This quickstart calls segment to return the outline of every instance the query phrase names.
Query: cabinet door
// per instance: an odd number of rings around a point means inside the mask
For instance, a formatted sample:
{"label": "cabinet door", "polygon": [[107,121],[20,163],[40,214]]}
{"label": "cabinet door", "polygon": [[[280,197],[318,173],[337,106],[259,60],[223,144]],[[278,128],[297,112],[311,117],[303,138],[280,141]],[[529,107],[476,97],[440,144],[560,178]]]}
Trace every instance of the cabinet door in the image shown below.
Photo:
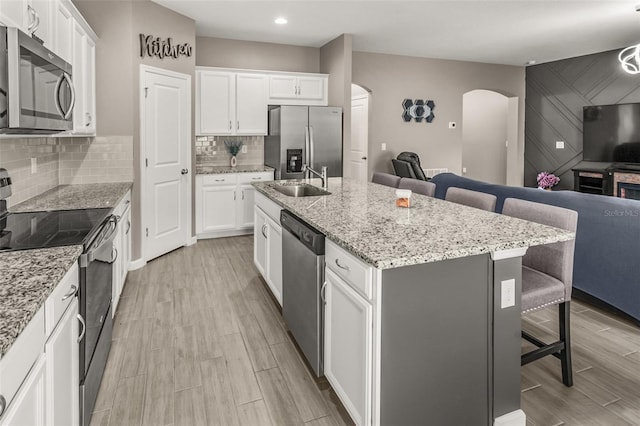
{"label": "cabinet door", "polygon": [[239,74],[236,75],[236,127],[235,132],[239,135],[266,135],[267,131],[267,79],[266,75],[254,74]]}
{"label": "cabinet door", "polygon": [[325,375],[354,421],[357,425],[370,424],[370,411],[372,368],[372,306],[329,269],[325,269],[326,286],[325,291],[325,358],[324,363]]}
{"label": "cabinet door", "polygon": [[54,50],[61,58],[70,63],[73,61],[73,34],[74,20],[68,9],[59,1],[55,2],[54,11]]}
{"label": "cabinet door", "polygon": [[254,211],[254,264],[262,276],[266,279],[267,257],[267,238],[268,234],[266,214],[259,208],[255,206]]}
{"label": "cabinet door", "polygon": [[73,61],[72,59],[73,74],[72,78],[75,90],[75,105],[73,111],[73,133],[84,133],[85,125],[85,77],[85,70],[86,66],[85,57],[85,45],[87,36],[81,25],[74,21],[73,26]]}
{"label": "cabinet door", "polygon": [[[45,385],[46,381],[45,376],[46,369],[45,362],[45,356],[41,355],[32,368],[30,372],[0,421],[0,425],[6,426],[23,425],[41,425],[45,424]],[[78,396],[77,388],[73,395]]]}
{"label": "cabinet door", "polygon": [[28,19],[27,14],[27,0],[2,0],[0,3],[0,22],[6,26],[16,27],[25,32],[27,32]]}
{"label": "cabinet door", "polygon": [[123,235],[122,233],[121,250],[120,255],[122,260],[121,281],[123,287],[126,281],[126,278],[128,274],[129,265],[131,260],[131,209],[127,208],[123,216],[125,218],[122,222],[123,230],[122,228]]}
{"label": "cabinet door", "polygon": [[308,100],[321,100],[325,98],[325,86],[326,78],[322,77],[312,76],[307,77],[298,77],[298,98]]}
{"label": "cabinet door", "polygon": [[46,372],[46,407],[47,425],[79,425],[79,398],[78,394],[79,384],[79,346],[77,341],[78,333],[78,323],[77,319],[78,307],[77,299],[74,299],[57,325],[45,346]]}
{"label": "cabinet door", "polygon": [[201,193],[202,199],[202,232],[229,230],[235,229],[236,225],[236,185],[230,186],[204,186]]}
{"label": "cabinet door", "polygon": [[252,228],[254,224],[255,189],[252,185],[243,184],[239,186],[240,195],[238,198],[239,203],[238,210],[239,213],[237,227],[240,228]]}
{"label": "cabinet door", "polygon": [[282,227],[267,216],[267,233],[268,237],[267,246],[267,262],[266,275],[265,279],[269,285],[278,303],[282,306]]}
{"label": "cabinet door", "polygon": [[115,317],[122,287],[121,279],[122,261],[121,253],[122,241],[122,220],[120,220],[113,242],[113,246],[117,253],[116,260],[112,264],[112,317]]}
{"label": "cabinet door", "polygon": [[290,75],[271,75],[269,78],[269,98],[282,99],[295,99],[297,96],[297,80],[296,76]]}
{"label": "cabinet door", "polygon": [[84,125],[83,132],[94,136],[96,132],[96,116],[95,93],[96,88],[95,81],[95,43],[89,36],[85,36],[83,48],[84,52],[84,66],[83,75],[84,85],[83,102],[84,106],[83,123]]}
{"label": "cabinet door", "polygon": [[49,0],[30,0],[30,6],[33,10],[33,12],[28,12],[28,19],[32,19],[31,17],[35,16],[37,20],[37,26],[35,29],[35,35],[43,41],[46,47],[53,50],[53,29],[52,20],[53,8],[56,2]]}
{"label": "cabinet door", "polygon": [[198,76],[196,115],[196,131],[198,135],[231,135],[235,130],[235,118],[234,114],[235,100],[235,74],[227,72],[199,71]]}

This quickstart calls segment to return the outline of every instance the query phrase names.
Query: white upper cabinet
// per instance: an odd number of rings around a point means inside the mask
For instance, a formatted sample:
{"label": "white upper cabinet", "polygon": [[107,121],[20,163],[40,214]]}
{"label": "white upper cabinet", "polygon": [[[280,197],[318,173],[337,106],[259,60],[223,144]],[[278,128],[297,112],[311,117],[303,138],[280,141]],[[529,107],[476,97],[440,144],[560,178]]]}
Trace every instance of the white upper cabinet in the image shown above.
{"label": "white upper cabinet", "polygon": [[52,50],[58,54],[61,58],[70,63],[73,61],[73,41],[74,19],[70,10],[61,2],[54,2],[53,15],[52,21],[54,25],[53,38],[53,46]]}
{"label": "white upper cabinet", "polygon": [[205,70],[197,70],[197,79],[196,134],[201,135],[265,135],[267,131],[267,79],[265,75],[254,73],[240,73],[229,71]]}
{"label": "white upper cabinet", "polygon": [[6,26],[17,27],[22,31],[30,35],[34,34],[43,41],[45,46],[52,49],[52,9],[56,2],[49,0],[0,0],[0,22]]}
{"label": "white upper cabinet", "polygon": [[95,121],[95,43],[82,25],[78,22],[74,20],[73,25],[72,39],[73,49],[72,61],[73,73],[73,80],[75,91],[75,104],[73,114],[74,129],[72,134],[85,135],[95,135],[96,128]]}
{"label": "white upper cabinet", "polygon": [[328,105],[328,76],[321,74],[293,73],[288,73],[284,74],[273,74],[269,75],[269,94],[268,103],[277,105],[281,104],[292,105]]}

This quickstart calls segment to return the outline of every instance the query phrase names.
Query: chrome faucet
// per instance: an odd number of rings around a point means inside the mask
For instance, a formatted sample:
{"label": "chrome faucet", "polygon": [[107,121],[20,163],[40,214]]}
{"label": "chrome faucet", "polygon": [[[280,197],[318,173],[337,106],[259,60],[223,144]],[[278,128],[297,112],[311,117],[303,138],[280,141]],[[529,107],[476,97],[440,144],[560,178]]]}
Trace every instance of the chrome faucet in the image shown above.
{"label": "chrome faucet", "polygon": [[321,174],[311,168],[307,165],[303,164],[302,168],[302,172],[305,173],[308,171],[314,174],[319,177],[320,177],[322,184],[322,188],[326,190],[328,189],[327,168],[327,166],[322,166],[321,170]]}

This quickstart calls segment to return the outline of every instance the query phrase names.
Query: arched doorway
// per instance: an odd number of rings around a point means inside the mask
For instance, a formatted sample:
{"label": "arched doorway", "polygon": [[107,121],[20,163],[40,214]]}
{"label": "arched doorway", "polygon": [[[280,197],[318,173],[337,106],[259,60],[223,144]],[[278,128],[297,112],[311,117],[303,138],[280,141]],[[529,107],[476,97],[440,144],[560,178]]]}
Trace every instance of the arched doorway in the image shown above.
{"label": "arched doorway", "polygon": [[368,179],[368,132],[369,110],[369,91],[356,84],[352,84],[351,92],[352,96],[351,103],[351,144],[348,161],[349,177],[365,183]]}
{"label": "arched doorway", "polygon": [[467,177],[491,183],[518,185],[517,178],[513,172],[517,169],[518,97],[509,97],[495,91],[478,89],[463,94],[462,173]]}

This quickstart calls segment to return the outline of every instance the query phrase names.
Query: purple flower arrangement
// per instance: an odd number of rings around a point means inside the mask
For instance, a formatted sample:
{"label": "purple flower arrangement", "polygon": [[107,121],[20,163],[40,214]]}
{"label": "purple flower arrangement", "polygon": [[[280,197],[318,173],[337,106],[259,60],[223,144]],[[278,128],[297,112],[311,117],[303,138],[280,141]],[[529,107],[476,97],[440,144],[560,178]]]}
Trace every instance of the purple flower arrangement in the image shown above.
{"label": "purple flower arrangement", "polygon": [[538,187],[543,189],[547,189],[552,187],[558,184],[561,179],[551,173],[546,172],[542,172],[537,175],[537,179]]}

